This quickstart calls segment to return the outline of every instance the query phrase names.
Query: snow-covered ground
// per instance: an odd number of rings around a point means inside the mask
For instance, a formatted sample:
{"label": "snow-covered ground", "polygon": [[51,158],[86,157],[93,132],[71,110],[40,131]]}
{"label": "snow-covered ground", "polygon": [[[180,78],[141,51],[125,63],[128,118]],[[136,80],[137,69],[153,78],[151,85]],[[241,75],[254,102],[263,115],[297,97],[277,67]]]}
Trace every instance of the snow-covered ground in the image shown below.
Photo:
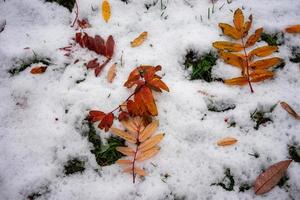
{"label": "snow-covered ground", "polygon": [[[239,186],[244,183],[252,184],[261,171],[272,164],[288,158],[288,144],[300,143],[300,123],[287,114],[281,107],[277,106],[272,114],[273,123],[261,127],[257,130],[253,129],[254,124],[249,115],[259,106],[271,106],[281,101],[285,101],[299,111],[300,87],[299,77],[300,71],[299,64],[289,62],[290,51],[289,46],[300,46],[300,35],[285,35],[285,44],[279,47],[279,51],[276,55],[285,59],[286,65],[282,70],[278,70],[274,79],[253,85],[255,93],[251,94],[248,87],[229,87],[220,82],[190,81],[183,65],[185,55],[188,49],[194,49],[201,54],[211,50],[213,41],[224,39],[218,26],[219,22],[232,23],[232,11],[242,7],[246,16],[252,13],[254,18],[253,27],[257,28],[263,26],[268,32],[282,31],[286,26],[300,23],[300,0],[234,0],[230,4],[225,0],[220,0],[215,3],[215,12],[208,17],[208,8],[213,8],[210,0],[161,0],[167,8],[161,9],[160,2],[146,10],[145,3],[152,3],[152,0],[132,0],[127,4],[119,0],[111,0],[112,15],[109,22],[105,23],[101,15],[101,0],[78,0],[80,19],[87,18],[92,26],[85,31],[90,35],[98,34],[105,38],[112,34],[116,42],[116,50],[112,62],[117,62],[117,76],[111,85],[106,79],[107,67],[99,77],[95,77],[92,70],[87,70],[83,64],[95,57],[95,53],[78,47],[71,57],[66,57],[59,48],[67,46],[74,36],[75,31],[70,25],[75,15],[62,6],[40,0],[0,0],[0,21],[6,20],[5,30],[0,33],[0,156],[0,200],[14,200],[25,199],[28,195],[46,186],[47,192],[38,199],[80,200],[153,199],[278,199],[300,199],[300,164],[293,162],[288,171],[288,188],[275,187],[272,191],[262,196],[256,196],[252,189],[239,193]],[[130,72],[140,64],[161,65],[164,82],[169,86],[171,92],[156,95],[160,124],[159,130],[166,133],[158,155],[143,165],[149,173],[144,179],[139,179],[133,185],[130,174],[122,173],[121,167],[116,164],[104,167],[99,167],[90,151],[91,145],[82,134],[82,122],[90,109],[112,110],[132,92],[123,86]],[[11,76],[6,72],[13,67],[17,61],[33,55],[32,50],[38,55],[50,58],[52,63],[44,74],[32,75],[29,68],[15,76]],[[206,103],[208,97],[198,92],[200,90],[209,93],[215,101],[225,100],[236,105],[235,109],[219,113],[208,111]],[[70,157],[79,157],[86,160],[86,171],[68,176],[63,176],[63,166]],[[234,76],[240,72],[218,60],[213,69],[213,74],[218,77],[227,78]],[[226,167],[230,169],[235,181],[234,191],[227,191],[219,186],[211,186],[211,184],[222,181]],[[148,39],[139,48],[130,48],[130,42],[143,31],[148,31]],[[223,148],[216,145],[217,140],[229,136],[235,137],[239,142],[235,145]],[[238,126],[229,128],[224,118],[233,118]],[[104,138],[110,134],[98,131]],[[248,154],[259,153],[258,159]],[[87,79],[77,85],[76,80]],[[80,60],[74,65],[74,59]]]}

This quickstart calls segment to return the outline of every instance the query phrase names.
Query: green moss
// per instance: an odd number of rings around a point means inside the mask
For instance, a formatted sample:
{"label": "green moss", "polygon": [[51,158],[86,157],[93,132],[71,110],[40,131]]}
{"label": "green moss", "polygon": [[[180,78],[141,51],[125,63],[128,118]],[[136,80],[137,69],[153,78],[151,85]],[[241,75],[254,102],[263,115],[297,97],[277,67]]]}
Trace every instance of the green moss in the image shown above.
{"label": "green moss", "polygon": [[298,146],[292,145],[288,147],[288,150],[290,158],[294,160],[296,162],[300,162],[300,146]]}
{"label": "green moss", "polygon": [[29,67],[33,64],[35,64],[42,63],[42,64],[47,66],[51,64],[51,60],[48,58],[44,57],[40,57],[36,55],[33,55],[35,56],[22,60],[22,59],[17,62],[13,68],[8,71],[12,76],[18,75],[19,73],[23,71]]}
{"label": "green moss", "polygon": [[75,4],[76,0],[46,0],[46,2],[55,2],[60,5],[66,7],[71,13],[72,11],[72,10]]}
{"label": "green moss", "polygon": [[276,104],[267,109],[257,108],[253,113],[252,112],[250,116],[252,120],[253,122],[254,120],[255,124],[254,129],[257,130],[258,130],[260,126],[267,123],[268,122],[273,122],[273,121],[270,116],[273,111],[277,105],[278,104]]}
{"label": "green moss", "polygon": [[77,158],[75,158],[70,160],[69,160],[64,167],[64,172],[67,176],[68,175],[80,172],[81,174],[85,169],[85,162]]}
{"label": "green moss", "polygon": [[93,149],[90,151],[95,155],[96,161],[100,166],[105,166],[113,164],[124,155],[122,154],[116,150],[116,147],[120,146],[124,146],[125,141],[122,139],[115,137],[111,137],[106,140],[106,144],[103,144],[99,135],[97,135],[96,131],[93,125],[94,124],[89,123],[88,139],[93,145]]}
{"label": "green moss", "polygon": [[212,78],[212,74],[211,74],[213,65],[216,65],[217,56],[210,52],[202,55],[198,56],[196,52],[192,50],[189,50],[186,55],[184,64],[186,69],[187,69],[191,68],[191,72],[190,76],[191,80],[201,79],[206,81],[209,82],[216,80],[217,79]]}
{"label": "green moss", "polygon": [[284,42],[284,34],[283,32],[269,33],[263,32],[261,35],[261,40],[266,42],[267,43],[269,44],[267,45],[274,46],[279,46],[283,44]]}
{"label": "green moss", "polygon": [[216,183],[212,183],[211,186],[220,186],[224,189],[228,191],[233,191],[234,189],[235,181],[233,175],[232,176],[230,170],[228,167],[225,171],[225,176],[222,180],[222,181]]}

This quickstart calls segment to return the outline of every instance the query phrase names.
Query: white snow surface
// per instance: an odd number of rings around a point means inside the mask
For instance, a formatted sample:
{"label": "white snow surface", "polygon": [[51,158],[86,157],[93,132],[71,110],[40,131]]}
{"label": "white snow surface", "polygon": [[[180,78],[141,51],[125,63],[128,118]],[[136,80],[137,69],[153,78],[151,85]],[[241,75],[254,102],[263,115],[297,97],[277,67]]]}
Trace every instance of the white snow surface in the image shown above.
{"label": "white snow surface", "polygon": [[[243,8],[245,17],[252,13],[254,18],[252,30],[261,26],[271,32],[283,30],[286,26],[300,23],[300,0],[234,0],[229,4],[224,0],[220,0],[215,3],[215,11],[208,20],[207,11],[212,5],[210,0],[161,0],[167,7],[162,10],[159,2],[147,11],[144,4],[154,2],[150,0],[132,0],[127,4],[119,0],[111,0],[112,15],[109,22],[105,23],[101,15],[101,0],[78,0],[80,19],[87,18],[93,27],[84,30],[91,36],[98,34],[105,38],[112,34],[116,42],[116,50],[112,62],[107,66],[99,77],[95,77],[93,70],[87,70],[83,64],[98,55],[77,45],[71,57],[65,57],[59,48],[68,45],[75,33],[75,29],[70,27],[75,15],[56,3],[46,3],[41,0],[0,0],[0,20],[6,20],[5,30],[0,33],[0,117],[0,200],[17,200],[22,199],[46,186],[48,191],[37,199],[73,200],[186,199],[270,199],[275,200],[300,199],[300,164],[293,162],[288,171],[290,189],[276,187],[270,192],[261,196],[256,196],[252,189],[239,193],[239,186],[244,183],[252,184],[263,169],[279,161],[289,159],[287,144],[300,143],[300,123],[285,112],[281,107],[277,106],[272,114],[273,122],[254,130],[250,115],[258,106],[271,106],[281,101],[286,101],[299,111],[300,73],[299,64],[289,62],[290,51],[289,46],[300,46],[300,35],[285,35],[285,44],[279,47],[277,55],[285,59],[286,65],[282,70],[278,70],[274,79],[259,83],[253,84],[255,93],[251,94],[248,87],[229,87],[220,82],[190,81],[183,64],[185,55],[188,49],[194,49],[200,54],[213,50],[211,42],[224,39],[218,26],[219,22],[232,23],[233,11],[238,8]],[[133,185],[131,175],[122,172],[122,168],[116,164],[99,168],[91,151],[92,146],[82,134],[82,122],[90,109],[109,111],[123,101],[132,91],[122,86],[130,73],[137,65],[162,65],[163,80],[170,88],[170,93],[155,94],[159,111],[157,118],[160,122],[159,131],[167,133],[160,145],[162,149],[157,156],[141,165],[149,172],[144,179],[139,178]],[[32,49],[36,54],[51,58],[52,63],[44,74],[32,75],[29,68],[15,76],[11,76],[6,72],[19,60],[33,56]],[[209,112],[205,102],[208,97],[197,91],[204,91],[214,96],[214,100],[225,100],[235,104],[235,109],[219,113]],[[86,160],[86,170],[81,174],[64,176],[63,167],[67,160],[73,157],[79,157]],[[219,60],[213,70],[214,75],[223,78],[233,77],[238,73],[235,68],[228,66]],[[222,187],[210,185],[223,180],[225,168],[230,168],[235,180],[234,191],[226,191]],[[130,41],[144,31],[148,31],[149,37],[140,47],[130,48]],[[216,145],[217,140],[229,136],[238,138],[238,144],[222,148]],[[106,75],[108,68],[113,62],[117,62],[117,75],[112,84],[107,82]],[[232,118],[238,123],[236,127],[228,128],[223,118]],[[105,138],[110,134],[97,129],[98,133]],[[260,157],[256,158],[248,154],[259,153]],[[87,78],[83,82],[76,84],[81,78]],[[75,59],[80,60],[73,65]],[[169,177],[163,178],[166,173]]]}

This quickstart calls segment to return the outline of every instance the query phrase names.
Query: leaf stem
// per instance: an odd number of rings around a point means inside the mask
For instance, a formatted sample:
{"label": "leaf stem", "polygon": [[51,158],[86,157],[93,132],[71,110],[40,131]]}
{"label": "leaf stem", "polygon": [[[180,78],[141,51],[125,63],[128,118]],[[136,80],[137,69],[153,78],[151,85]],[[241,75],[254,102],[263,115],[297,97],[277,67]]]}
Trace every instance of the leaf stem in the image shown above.
{"label": "leaf stem", "polygon": [[249,63],[248,56],[246,50],[245,44],[244,42],[244,38],[242,37],[241,39],[244,53],[246,62],[246,72],[248,83],[252,94],[253,92],[254,94],[254,91],[252,87],[251,80],[250,82],[249,67]]}
{"label": "leaf stem", "polygon": [[133,175],[133,183],[135,183],[136,174],[135,171],[135,166],[136,158],[138,150],[140,143],[139,139],[140,129],[141,124],[139,124],[138,127],[137,140],[136,144],[136,148],[133,159],[132,171]]}
{"label": "leaf stem", "polygon": [[77,1],[75,1],[75,5],[76,9],[75,14],[76,15],[74,20],[71,26],[72,27],[74,27],[75,23],[76,23],[78,18],[79,12]]}

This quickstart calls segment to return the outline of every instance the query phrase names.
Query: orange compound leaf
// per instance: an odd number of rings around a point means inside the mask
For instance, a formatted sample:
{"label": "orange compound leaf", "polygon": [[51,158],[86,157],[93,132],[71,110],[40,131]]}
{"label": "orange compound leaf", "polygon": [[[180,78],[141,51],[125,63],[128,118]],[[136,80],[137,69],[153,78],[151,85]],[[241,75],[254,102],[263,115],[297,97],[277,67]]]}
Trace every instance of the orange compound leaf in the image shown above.
{"label": "orange compound leaf", "polygon": [[274,75],[274,73],[270,71],[262,70],[254,70],[256,71],[251,72],[250,76],[251,80],[251,82],[259,82],[273,77]]}
{"label": "orange compound leaf", "polygon": [[139,137],[139,141],[142,142],[143,142],[151,136],[156,130],[159,124],[159,122],[160,121],[156,120],[147,125],[145,129],[140,133]]}
{"label": "orange compound leaf", "polygon": [[150,138],[145,141],[140,145],[138,150],[140,151],[144,151],[143,152],[148,150],[155,146],[162,140],[165,135],[166,134],[158,134]]}
{"label": "orange compound leaf", "polygon": [[248,83],[248,81],[247,77],[238,77],[236,78],[228,79],[224,81],[225,84],[230,85],[240,85],[240,86],[244,85]]}
{"label": "orange compound leaf", "polygon": [[124,168],[123,172],[128,173],[132,173],[136,174],[140,176],[146,176],[147,174],[144,170],[138,167],[133,167],[135,168],[129,167],[125,169]]}
{"label": "orange compound leaf", "polygon": [[104,118],[102,120],[98,126],[100,129],[104,129],[106,133],[108,130],[109,130],[113,123],[114,118],[114,114],[113,113],[110,113],[106,114]]}
{"label": "orange compound leaf", "polygon": [[249,47],[253,46],[260,38],[263,31],[263,28],[260,28],[256,30],[254,34],[249,37],[247,41],[245,46],[246,48]]}
{"label": "orange compound leaf", "polygon": [[217,41],[213,43],[213,47],[215,47],[217,49],[221,50],[225,50],[233,52],[238,52],[242,50],[243,50],[243,46],[241,44],[237,43],[230,42],[224,41]]}
{"label": "orange compound leaf", "polygon": [[111,58],[113,56],[114,52],[115,40],[114,42],[113,36],[110,35],[107,40],[106,43],[106,53],[105,55],[107,58]]}
{"label": "orange compound leaf", "polygon": [[106,114],[104,112],[95,110],[91,110],[90,112],[89,110],[88,120],[93,123],[99,121],[100,121],[104,118]]}
{"label": "orange compound leaf", "polygon": [[220,27],[224,35],[228,36],[234,39],[239,39],[243,36],[242,35],[237,29],[230,25],[225,23],[219,23],[219,27]]}
{"label": "orange compound leaf", "polygon": [[300,33],[300,24],[296,25],[295,25],[287,27],[285,30],[287,33]]}
{"label": "orange compound leaf", "polygon": [[161,91],[164,90],[168,92],[169,92],[169,89],[167,85],[162,81],[161,80],[160,78],[155,78],[151,80],[148,83],[151,87],[152,88],[157,91],[159,92],[163,92]]}
{"label": "orange compound leaf", "polygon": [[237,9],[234,13],[234,18],[233,20],[235,27],[238,31],[242,31],[243,30],[244,22],[244,17],[243,13],[241,9]]}
{"label": "orange compound leaf", "polygon": [[159,152],[160,148],[156,146],[144,152],[138,152],[140,153],[136,156],[136,160],[141,162],[142,161],[147,160],[153,157]]}
{"label": "orange compound leaf", "polygon": [[272,57],[274,58],[270,58],[256,61],[252,63],[251,63],[249,67],[253,68],[254,69],[267,69],[276,65],[280,64],[282,61],[282,59],[278,57]]}
{"label": "orange compound leaf", "polygon": [[140,89],[139,93],[141,94],[143,105],[145,105],[146,108],[150,115],[155,116],[159,115],[158,114],[157,108],[153,97],[152,92],[148,87],[144,86]]}
{"label": "orange compound leaf", "polygon": [[116,149],[117,151],[122,153],[123,154],[127,156],[134,156],[135,154],[135,152],[132,148],[128,147],[116,147]]}
{"label": "orange compound leaf", "polygon": [[121,130],[117,128],[113,128],[112,126],[111,130],[114,134],[122,138],[131,143],[135,144],[137,140],[136,139],[134,136],[127,132]]}
{"label": "orange compound leaf", "polygon": [[278,47],[276,46],[262,46],[264,47],[259,47],[249,52],[249,58],[250,56],[254,56],[254,55],[259,57],[263,57],[271,55],[272,53],[278,50]]}
{"label": "orange compound leaf", "polygon": [[41,74],[45,72],[47,68],[46,66],[39,66],[32,68],[30,72],[32,74]]}
{"label": "orange compound leaf", "polygon": [[129,165],[133,163],[133,161],[132,160],[128,160],[120,159],[116,161],[117,164],[124,165]]}

